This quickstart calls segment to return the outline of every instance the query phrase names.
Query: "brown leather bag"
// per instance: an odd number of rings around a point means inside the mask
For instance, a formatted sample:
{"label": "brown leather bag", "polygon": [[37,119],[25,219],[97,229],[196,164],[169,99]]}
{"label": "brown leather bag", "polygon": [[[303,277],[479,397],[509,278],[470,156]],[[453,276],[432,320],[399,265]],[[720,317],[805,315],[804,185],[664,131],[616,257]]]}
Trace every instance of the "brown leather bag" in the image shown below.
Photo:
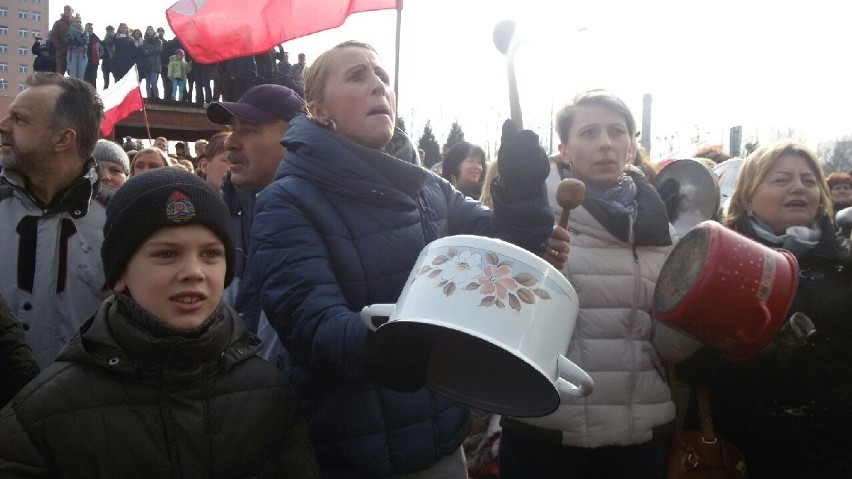
{"label": "brown leather bag", "polygon": [[[748,479],[744,457],[736,447],[725,441],[714,432],[708,393],[704,385],[698,388],[698,399],[700,431],[682,431],[681,426],[681,411],[677,411],[675,432],[669,447],[667,479]],[[672,397],[677,406],[676,393],[675,367],[669,364],[669,383],[672,390]]]}

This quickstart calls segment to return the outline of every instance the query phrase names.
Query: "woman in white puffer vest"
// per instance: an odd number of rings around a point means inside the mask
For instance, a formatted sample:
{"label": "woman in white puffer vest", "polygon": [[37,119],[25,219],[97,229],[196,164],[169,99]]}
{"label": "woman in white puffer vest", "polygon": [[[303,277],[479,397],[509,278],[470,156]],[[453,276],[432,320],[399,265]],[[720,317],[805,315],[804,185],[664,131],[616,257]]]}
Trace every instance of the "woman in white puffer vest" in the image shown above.
{"label": "woman in white puffer vest", "polygon": [[676,239],[660,195],[638,170],[627,166],[635,153],[636,122],[625,103],[610,92],[595,90],[579,94],[556,114],[562,163],[558,167],[562,178],[573,177],[586,183],[586,197],[582,205],[570,213],[569,231],[571,242],[567,264],[563,271],[577,291],[581,308],[566,357],[589,373],[596,385],[590,396],[566,400],[551,414],[538,418],[504,418],[499,456],[501,477],[641,478],[663,478],[666,470],[666,451],[676,414],[666,379],[663,361],[681,361],[701,345],[659,323],[650,315],[655,284],[666,258]]}

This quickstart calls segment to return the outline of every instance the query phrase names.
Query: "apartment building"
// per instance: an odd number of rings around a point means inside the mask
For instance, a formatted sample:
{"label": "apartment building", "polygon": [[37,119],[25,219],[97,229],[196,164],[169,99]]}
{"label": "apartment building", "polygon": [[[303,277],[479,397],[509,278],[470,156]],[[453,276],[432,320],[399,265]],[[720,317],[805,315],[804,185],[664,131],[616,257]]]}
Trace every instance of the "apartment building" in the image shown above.
{"label": "apartment building", "polygon": [[61,12],[56,13],[52,20],[49,9],[48,0],[0,0],[0,114],[5,112],[16,94],[24,89],[27,76],[31,74],[34,57],[31,50],[36,34],[46,38],[53,21],[59,18]]}

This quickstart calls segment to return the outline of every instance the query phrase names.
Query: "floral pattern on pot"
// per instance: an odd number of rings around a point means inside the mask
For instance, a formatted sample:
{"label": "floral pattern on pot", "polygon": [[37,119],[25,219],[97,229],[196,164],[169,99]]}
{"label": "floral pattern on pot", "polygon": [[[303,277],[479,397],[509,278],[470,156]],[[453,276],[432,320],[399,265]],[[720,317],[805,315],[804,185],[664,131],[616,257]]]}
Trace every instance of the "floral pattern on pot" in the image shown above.
{"label": "floral pattern on pot", "polygon": [[534,304],[539,300],[548,300],[553,297],[548,290],[540,285],[536,277],[527,272],[518,272],[514,260],[510,259],[501,260],[498,254],[491,251],[476,252],[469,250],[460,251],[454,247],[449,247],[445,254],[437,255],[418,269],[412,281],[425,276],[430,279],[438,279],[437,287],[442,288],[443,294],[449,297],[458,291],[476,293],[482,296],[479,306],[503,308],[508,307],[520,313],[524,304]]}

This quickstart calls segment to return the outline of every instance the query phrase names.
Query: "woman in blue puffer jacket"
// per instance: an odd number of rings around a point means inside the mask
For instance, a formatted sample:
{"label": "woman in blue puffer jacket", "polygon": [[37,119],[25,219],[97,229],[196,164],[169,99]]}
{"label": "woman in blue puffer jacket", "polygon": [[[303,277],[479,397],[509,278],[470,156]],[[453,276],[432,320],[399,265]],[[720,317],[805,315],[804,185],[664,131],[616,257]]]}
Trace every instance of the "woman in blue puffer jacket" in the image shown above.
{"label": "woman in blue puffer jacket", "polygon": [[[416,344],[376,345],[358,314],[365,305],[396,302],[421,249],[430,242],[446,235],[471,234],[498,237],[539,254],[548,246],[567,258],[567,231],[554,229],[546,198],[547,158],[532,131],[517,132],[512,122],[507,122],[499,155],[501,171],[493,186],[493,211],[459,193],[446,181],[424,169],[385,152],[394,132],[395,102],[388,76],[371,46],[357,42],[345,42],[320,55],[306,73],[306,100],[310,114],[292,119],[282,141],[288,151],[277,172],[275,181],[259,195],[253,223],[247,277],[258,289],[262,306],[292,358],[290,376],[304,403],[313,442],[324,477],[381,477],[418,472],[430,476],[467,478],[461,444],[469,428],[467,408],[423,389],[424,365],[417,361]],[[385,353],[394,349],[413,352],[397,356]]]}

